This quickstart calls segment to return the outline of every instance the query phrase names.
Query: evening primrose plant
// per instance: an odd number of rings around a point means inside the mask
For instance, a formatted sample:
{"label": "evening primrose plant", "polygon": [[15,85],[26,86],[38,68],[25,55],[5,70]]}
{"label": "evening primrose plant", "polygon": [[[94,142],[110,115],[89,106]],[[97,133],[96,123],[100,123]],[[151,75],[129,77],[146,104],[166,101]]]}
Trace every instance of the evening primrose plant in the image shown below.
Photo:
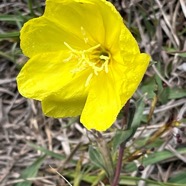
{"label": "evening primrose plant", "polygon": [[[19,91],[24,97],[41,101],[42,107],[44,114],[50,117],[58,118],[80,116],[80,121],[88,130],[105,131],[112,125],[121,109],[131,97],[134,93],[142,79],[149,63],[150,59],[150,55],[140,52],[137,42],[125,25],[122,18],[113,5],[105,0],[47,0],[44,14],[40,17],[32,19],[25,23],[20,33],[21,47],[23,54],[29,58],[28,62],[24,66],[21,70],[17,78],[17,82]],[[101,145],[101,148],[106,149],[106,147]]]}

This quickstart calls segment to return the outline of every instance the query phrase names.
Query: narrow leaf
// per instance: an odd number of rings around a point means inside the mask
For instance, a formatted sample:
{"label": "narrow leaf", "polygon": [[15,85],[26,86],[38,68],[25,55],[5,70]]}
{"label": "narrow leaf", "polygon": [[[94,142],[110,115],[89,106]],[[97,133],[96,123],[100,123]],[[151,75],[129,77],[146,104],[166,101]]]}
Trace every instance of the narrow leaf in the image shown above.
{"label": "narrow leaf", "polygon": [[176,176],[171,177],[169,181],[169,182],[174,183],[185,184],[186,182],[186,171],[184,171],[180,173],[175,175]]}
{"label": "narrow leaf", "polygon": [[20,34],[19,32],[8,32],[10,33],[6,33],[0,34],[0,39],[18,39]]}
{"label": "narrow leaf", "polygon": [[[167,150],[166,150],[159,152],[155,152],[151,154],[148,155],[148,157],[143,159],[143,165],[145,166],[155,164],[160,162],[164,160],[166,160],[170,158],[174,157],[174,154],[171,152]],[[137,168],[134,162],[132,162],[128,164],[125,167],[127,172],[135,171]],[[176,150],[178,151],[177,152],[181,154],[182,154],[186,153],[186,148],[180,148]]]}
{"label": "narrow leaf", "polygon": [[131,128],[136,129],[138,128],[141,123],[141,122],[143,115],[144,108],[145,106],[144,99],[143,98],[137,102],[136,111],[134,115],[134,117],[131,124]]}
{"label": "narrow leaf", "polygon": [[89,156],[91,161],[98,167],[105,169],[104,164],[104,162],[102,156],[98,150],[90,145],[89,148]]}
{"label": "narrow leaf", "polygon": [[126,142],[133,136],[134,132],[133,128],[130,128],[132,129],[121,131],[117,131],[117,132],[114,137],[113,140],[113,151],[115,152],[116,150],[122,142]]}
{"label": "narrow leaf", "polygon": [[46,154],[47,155],[48,155],[57,159],[64,160],[65,158],[66,157],[60,154],[56,153],[55,153],[52,151],[46,149],[46,148],[38,146],[34,144],[30,143],[28,143],[28,145],[35,149],[40,151]]}
{"label": "narrow leaf", "polygon": [[39,169],[43,162],[46,156],[45,155],[41,157],[40,157],[30,166],[25,169],[22,173],[20,178],[25,179],[25,181],[23,182],[18,183],[14,186],[31,186],[32,182],[31,181],[27,181],[28,178],[32,178],[36,177],[37,174]]}

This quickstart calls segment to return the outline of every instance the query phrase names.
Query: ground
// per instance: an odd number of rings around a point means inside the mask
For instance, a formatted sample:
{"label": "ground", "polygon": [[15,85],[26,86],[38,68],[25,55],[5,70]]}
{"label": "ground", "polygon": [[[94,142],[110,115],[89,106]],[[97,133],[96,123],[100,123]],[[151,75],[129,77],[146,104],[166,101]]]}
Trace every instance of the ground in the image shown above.
{"label": "ground", "polygon": [[[186,2],[183,0],[149,0],[145,1],[139,0],[131,0],[125,1],[113,0],[112,2],[116,7],[123,17],[124,21],[138,41],[141,51],[145,51],[151,55],[152,60],[140,86],[130,101],[129,111],[131,114],[136,106],[135,116],[133,120],[137,127],[137,131],[131,139],[127,141],[126,148],[124,154],[120,185],[145,185],[152,186],[158,185],[177,186],[186,184],[186,135],[185,131],[186,123]],[[56,170],[74,185],[101,185],[101,182],[108,185],[108,181],[103,170],[98,166],[99,162],[96,158],[95,151],[90,149],[90,145],[95,147],[95,138],[92,132],[86,130],[80,123],[78,118],[53,119],[43,115],[39,102],[24,98],[18,93],[16,82],[16,78],[21,68],[27,59],[21,52],[19,45],[19,32],[24,22],[31,18],[41,15],[44,10],[44,1],[2,0],[0,2],[0,186],[28,186],[32,184],[34,186],[41,186],[68,185],[63,177],[59,176]],[[113,151],[113,145],[121,142],[117,137],[122,135],[116,135],[116,130],[119,129],[123,119],[123,110],[112,128],[102,134],[104,138],[108,143],[111,151]],[[144,170],[140,172],[137,167],[143,164]],[[116,161],[118,153],[112,153],[114,160]],[[23,182],[25,178],[33,182]],[[115,151],[117,152],[119,148],[115,147]],[[143,178],[145,182],[139,180]]]}

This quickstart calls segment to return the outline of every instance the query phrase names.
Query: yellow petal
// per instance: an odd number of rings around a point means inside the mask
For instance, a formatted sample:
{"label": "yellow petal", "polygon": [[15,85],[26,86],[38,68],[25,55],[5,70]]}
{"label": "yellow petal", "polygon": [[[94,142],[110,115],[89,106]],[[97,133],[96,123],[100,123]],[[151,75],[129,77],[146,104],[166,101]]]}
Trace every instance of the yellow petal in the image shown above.
{"label": "yellow petal", "polygon": [[[126,55],[125,65],[129,67],[127,67],[127,72],[125,69],[124,73],[123,80],[121,87],[121,104],[124,105],[131,96],[132,98],[132,96],[138,87],[143,77],[148,66],[150,60],[150,56],[148,54],[142,53],[135,56],[127,57]],[[126,60],[129,59],[131,60]]]}
{"label": "yellow petal", "polygon": [[86,128],[90,130],[91,129],[95,129],[99,131],[103,131],[109,128],[113,123],[115,121],[118,114],[121,108],[121,104],[119,95],[117,89],[116,91],[115,83],[111,76],[110,75],[105,73],[106,72],[102,72],[99,76],[95,76],[91,84],[90,90],[87,99],[86,103],[81,116],[81,121]]}
{"label": "yellow petal", "polygon": [[28,98],[32,98],[37,100],[41,100],[52,92],[54,92],[62,87],[66,84],[73,79],[74,75],[72,72],[72,70],[77,62],[72,60],[68,62],[63,61],[65,60],[69,57],[69,53],[64,51],[65,52],[60,52],[46,53],[40,54],[33,57],[26,63],[19,74],[17,78],[17,82],[19,91],[22,95]]}
{"label": "yellow petal", "polygon": [[72,30],[65,30],[62,26],[57,24],[51,20],[49,20],[42,16],[43,17],[35,18],[30,20],[26,23],[24,25],[20,32],[21,48],[23,52],[26,56],[31,57],[40,53],[51,52],[55,52],[65,50],[67,50],[67,48],[64,44],[64,42],[68,43],[71,46],[75,48],[86,48],[86,45],[81,36],[82,35],[75,35]]}
{"label": "yellow petal", "polygon": [[113,5],[113,4],[107,1],[103,0],[90,0],[91,2],[95,4],[96,8],[99,9],[100,13],[101,13],[102,19],[104,25],[105,33],[105,38],[104,47],[107,49],[112,49],[112,52],[114,52],[113,49],[116,45],[118,49],[119,41],[119,39],[121,31],[121,27],[123,27],[129,32],[127,28],[123,25],[123,20],[119,13]]}
{"label": "yellow petal", "polygon": [[48,0],[46,3],[46,7],[44,15],[46,18],[54,22],[58,25],[61,25],[66,31],[79,36],[83,38],[82,40],[89,44],[90,46],[94,46],[98,43],[103,44],[105,36],[105,31],[104,24],[102,20],[102,16],[100,11],[101,10],[97,8],[96,3],[99,1],[90,1],[78,0],[80,1],[74,0],[63,1],[55,0]]}
{"label": "yellow petal", "polygon": [[121,28],[120,38],[119,41],[120,39],[119,47],[120,45],[121,54],[125,56],[126,55],[132,55],[139,54],[140,52],[139,47],[135,39],[131,33],[126,27],[124,24],[123,24]]}
{"label": "yellow petal", "polygon": [[45,115],[56,118],[75,116],[76,116],[80,115],[85,104],[86,99],[87,97],[88,87],[85,87],[86,80],[90,72],[88,70],[80,73],[81,74],[76,74],[74,79],[68,83],[68,84],[57,91],[46,97],[42,102],[42,108]]}

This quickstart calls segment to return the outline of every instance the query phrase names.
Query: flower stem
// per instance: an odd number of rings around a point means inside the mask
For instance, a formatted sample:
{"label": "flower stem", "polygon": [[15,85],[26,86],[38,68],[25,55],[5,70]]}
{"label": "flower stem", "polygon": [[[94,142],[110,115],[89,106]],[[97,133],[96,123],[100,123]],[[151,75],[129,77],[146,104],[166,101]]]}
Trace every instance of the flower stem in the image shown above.
{"label": "flower stem", "polygon": [[111,186],[117,186],[118,184],[121,171],[122,164],[122,160],[124,153],[124,147],[123,149],[120,145],[119,152],[118,160],[115,172],[115,175]]}
{"label": "flower stem", "polygon": [[[124,153],[125,146],[125,142],[123,142],[120,144],[119,151],[118,159],[115,172],[113,181],[112,182],[111,186],[117,186],[119,182],[120,173],[121,173],[122,164],[122,160]],[[130,99],[123,108],[124,114],[124,116],[121,128],[124,129],[124,126],[127,130],[128,128],[127,123],[128,119],[128,115],[129,111]]]}

